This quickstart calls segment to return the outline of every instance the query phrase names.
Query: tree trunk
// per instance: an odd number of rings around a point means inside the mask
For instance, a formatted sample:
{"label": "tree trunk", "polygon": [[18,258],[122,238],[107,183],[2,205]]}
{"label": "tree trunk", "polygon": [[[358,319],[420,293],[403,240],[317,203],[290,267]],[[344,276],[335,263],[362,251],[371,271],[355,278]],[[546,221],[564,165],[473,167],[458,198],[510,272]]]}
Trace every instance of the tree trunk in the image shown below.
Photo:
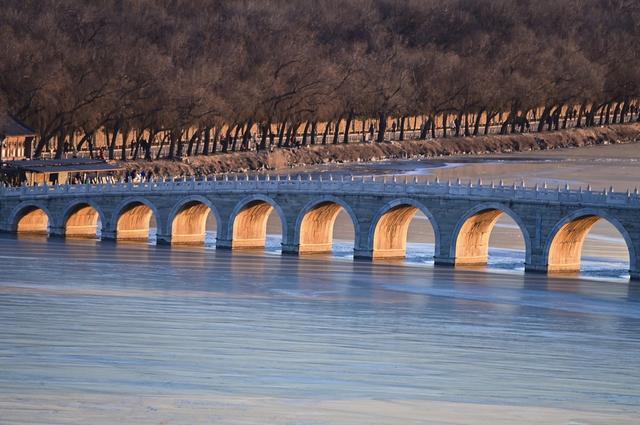
{"label": "tree trunk", "polygon": [[204,137],[203,144],[202,155],[209,155],[210,146],[211,140],[211,129],[208,125],[204,130]]}
{"label": "tree trunk", "polygon": [[516,128],[519,115],[518,108],[519,110],[519,105],[514,105],[514,106],[510,115],[510,131],[512,134],[516,133]]}
{"label": "tree trunk", "polygon": [[288,126],[284,139],[283,147],[289,147],[291,144],[291,135],[294,124],[292,122],[292,124]]}
{"label": "tree trunk", "polygon": [[148,140],[144,143],[143,147],[144,151],[144,159],[147,160],[151,160],[151,149],[154,138],[155,139],[157,132],[150,130],[149,131],[149,135]]}
{"label": "tree trunk", "polygon": [[65,138],[66,136],[63,128],[61,127],[59,130],[58,136],[57,137],[57,141],[55,153],[55,159],[61,159],[63,155],[64,150]]}
{"label": "tree trunk", "polygon": [[184,143],[185,137],[190,138],[188,134],[188,130],[180,130],[178,137],[177,149],[176,156],[178,158],[182,158],[184,149]]}
{"label": "tree trunk", "polygon": [[271,130],[271,126],[269,126],[268,130],[269,144],[269,148],[273,147],[275,142],[275,135]]}
{"label": "tree trunk", "polygon": [[580,107],[578,113],[575,126],[577,128],[581,128],[582,126],[581,122],[583,117],[586,106],[586,104],[587,103],[583,102]]}
{"label": "tree trunk", "polygon": [[402,116],[400,122],[400,128],[399,141],[404,141],[405,127],[405,122],[406,120],[405,116]]}
{"label": "tree trunk", "polygon": [[626,121],[625,120],[627,114],[629,110],[629,100],[627,99],[626,98],[623,102],[620,114],[620,118],[619,123],[622,124]]}
{"label": "tree trunk", "polygon": [[92,132],[89,137],[88,142],[89,155],[93,160],[94,156],[94,148],[95,132]]}
{"label": "tree trunk", "polygon": [[284,121],[280,124],[280,128],[279,130],[277,146],[278,148],[282,147],[282,143],[283,141],[286,124],[286,121]]}
{"label": "tree trunk", "polygon": [[512,119],[512,112],[510,112],[507,117],[505,121],[502,122],[500,130],[500,134],[503,135],[507,134],[509,129],[509,124],[511,123]]}
{"label": "tree trunk", "polygon": [[567,123],[569,116],[569,108],[565,113],[563,118],[562,125],[562,129],[566,129],[567,127]]}
{"label": "tree trunk", "polygon": [[310,124],[310,122],[308,121],[306,121],[303,131],[302,141],[301,144],[302,146],[306,146],[307,144],[307,137]]}
{"label": "tree trunk", "polygon": [[546,105],[540,117],[538,124],[537,132],[542,132],[544,129],[544,127],[550,112],[550,107]]}
{"label": "tree trunk", "polygon": [[491,112],[487,111],[486,116],[484,131],[484,135],[488,135],[490,131],[491,123],[492,119],[494,118],[496,114],[493,112]]}
{"label": "tree trunk", "polygon": [[474,129],[473,134],[474,136],[478,136],[479,132],[480,122],[481,117],[484,112],[484,109],[480,109],[476,117],[474,125]]}
{"label": "tree trunk", "polygon": [[429,132],[430,122],[426,120],[423,115],[422,121],[422,125],[420,129],[419,139],[421,140],[425,140],[428,133]]}
{"label": "tree trunk", "polygon": [[620,109],[620,104],[621,103],[617,102],[613,112],[612,123],[613,124],[617,123],[618,113],[619,115]]}
{"label": "tree trunk", "polygon": [[268,134],[270,130],[271,124],[270,120],[262,126],[261,142],[260,140],[259,150],[263,150],[262,151],[266,150],[266,143]]}
{"label": "tree trunk", "polygon": [[316,144],[317,132],[317,122],[315,121],[313,121],[311,126],[310,143],[311,145],[315,145]]}
{"label": "tree trunk", "polygon": [[595,124],[595,117],[597,113],[598,107],[595,106],[595,104],[592,104],[590,110],[587,112],[585,122],[585,126],[590,127],[594,126]]}
{"label": "tree trunk", "polygon": [[387,126],[387,115],[384,113],[380,113],[379,118],[379,122],[377,139],[377,143],[381,143],[384,142],[385,138],[385,134]]}
{"label": "tree trunk", "polygon": [[469,115],[470,114],[466,113],[464,115],[464,133],[465,137],[469,137],[471,134],[469,130]]}
{"label": "tree trunk", "polygon": [[130,131],[129,127],[128,126],[124,126],[122,132],[122,137],[121,156],[121,160],[126,162],[127,156],[126,150],[127,146],[128,138]]}
{"label": "tree trunk", "polygon": [[604,124],[607,125],[610,123],[610,115],[611,103],[610,103],[606,105],[605,113]]}
{"label": "tree trunk", "polygon": [[253,121],[254,120],[250,119],[243,133],[241,148],[241,150],[245,151],[249,150],[249,141],[251,136],[251,132],[253,125]]}
{"label": "tree trunk", "polygon": [[41,158],[42,152],[45,146],[49,143],[51,136],[46,134],[47,133],[41,134],[40,139],[34,150],[33,157],[38,159]]}
{"label": "tree trunk", "polygon": [[160,142],[158,150],[156,154],[156,160],[160,158],[162,154],[163,149],[167,139],[169,138],[169,133],[168,133],[165,131]]}
{"label": "tree trunk", "polygon": [[110,141],[109,146],[108,156],[109,160],[114,160],[115,158],[115,152],[117,136],[119,132],[120,126],[119,122],[117,122],[114,127],[112,137]]}
{"label": "tree trunk", "polygon": [[178,137],[177,138],[176,131],[171,129],[170,134],[170,138],[169,153],[168,158],[170,159],[174,159],[175,155],[176,146]]}
{"label": "tree trunk", "polygon": [[216,154],[218,149],[218,144],[220,136],[222,129],[222,125],[216,125],[212,141],[212,145],[210,153]]}
{"label": "tree trunk", "polygon": [[198,136],[196,139],[194,148],[193,155],[198,156],[200,151],[200,146],[203,139],[204,130],[202,130],[198,132]]}
{"label": "tree trunk", "polygon": [[77,150],[80,152],[85,143],[87,143],[91,137],[93,133],[92,131],[87,132],[85,131],[83,136],[79,143],[77,145]]}
{"label": "tree trunk", "polygon": [[[197,128],[193,135],[189,138],[189,140],[187,150],[187,157],[191,157],[193,153],[193,149],[195,141],[198,140],[198,144],[199,144],[201,128]],[[197,153],[197,148],[196,151]]]}
{"label": "tree trunk", "polygon": [[329,127],[329,122],[327,122],[326,124],[325,122],[325,127],[323,133],[321,145],[326,145],[328,133]]}
{"label": "tree trunk", "polygon": [[343,140],[344,145],[349,143],[349,132],[350,128],[353,118],[353,111],[351,110],[348,115],[346,121],[345,130]]}
{"label": "tree trunk", "polygon": [[557,106],[551,111],[550,111],[549,115],[547,118],[547,131],[551,131],[553,128],[553,123],[556,112],[558,108],[558,106]]}
{"label": "tree trunk", "polygon": [[235,128],[235,129],[232,142],[232,149],[231,147],[232,152],[236,152],[237,147],[237,143],[238,137],[240,131],[243,126],[242,124],[238,124]]}
{"label": "tree trunk", "polygon": [[520,133],[524,133],[528,122],[528,117],[527,119],[528,113],[530,111],[526,110],[521,115],[519,119]]}
{"label": "tree trunk", "polygon": [[339,137],[339,133],[340,125],[342,121],[342,117],[339,117],[336,121],[336,123],[334,131],[332,144],[336,145],[337,144],[338,144]]}
{"label": "tree trunk", "polygon": [[447,127],[448,115],[445,111],[445,113],[443,113],[442,123],[443,129],[443,138],[447,138]]}
{"label": "tree trunk", "polygon": [[143,134],[143,131],[136,130],[132,130],[133,137],[132,142],[129,149],[129,158],[133,158],[134,156],[134,151],[138,150],[139,148],[139,144]]}
{"label": "tree trunk", "polygon": [[235,124],[228,126],[226,133],[222,141],[222,152],[227,154],[231,140],[231,133]]}
{"label": "tree trunk", "polygon": [[561,116],[562,106],[564,105],[560,105],[556,110],[553,116],[553,124],[554,128],[556,131],[559,130],[560,116]]}

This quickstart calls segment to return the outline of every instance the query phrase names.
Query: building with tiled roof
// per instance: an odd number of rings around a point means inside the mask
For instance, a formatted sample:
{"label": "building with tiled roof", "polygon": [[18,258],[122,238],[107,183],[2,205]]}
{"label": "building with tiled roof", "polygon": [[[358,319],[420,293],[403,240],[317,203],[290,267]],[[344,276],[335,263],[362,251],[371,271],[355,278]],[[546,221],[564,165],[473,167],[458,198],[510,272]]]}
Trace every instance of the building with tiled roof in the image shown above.
{"label": "building with tiled roof", "polygon": [[0,161],[25,159],[30,157],[32,150],[35,134],[34,130],[10,115],[6,114],[0,114]]}

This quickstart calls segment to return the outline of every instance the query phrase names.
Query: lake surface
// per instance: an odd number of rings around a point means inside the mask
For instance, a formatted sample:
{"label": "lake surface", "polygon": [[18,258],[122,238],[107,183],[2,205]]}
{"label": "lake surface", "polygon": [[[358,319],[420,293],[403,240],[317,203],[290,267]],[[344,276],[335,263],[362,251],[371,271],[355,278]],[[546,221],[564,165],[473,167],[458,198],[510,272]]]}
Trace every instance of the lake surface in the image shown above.
{"label": "lake surface", "polygon": [[[640,424],[640,283],[628,281],[628,251],[614,227],[600,221],[589,234],[583,251],[582,274],[570,278],[523,274],[524,245],[517,225],[505,216],[492,231],[489,268],[466,270],[433,267],[433,233],[427,219],[420,215],[411,223],[406,261],[353,262],[353,229],[346,214],[337,217],[333,255],[298,257],[280,256],[277,213],[270,216],[266,250],[257,252],[215,251],[215,222],[208,223],[207,246],[183,248],[111,242],[0,238],[0,424],[182,424],[375,425],[625,424]],[[458,162],[426,161],[392,161],[310,169],[314,173],[435,175],[443,179],[457,178],[547,181],[559,184],[630,187],[640,178],[639,149],[632,145],[579,151],[579,159],[564,162],[562,152],[535,159]]]}
{"label": "lake surface", "polygon": [[[305,421],[286,421],[273,413],[272,420],[237,421],[258,402],[269,397],[269,407],[286,401],[289,410],[301,403],[312,403],[307,412],[327,402],[381,402],[457,403],[461,405],[533,407],[579,411],[586,422],[601,412],[619,415],[595,423],[631,423],[640,416],[640,286],[615,274],[557,279],[520,273],[518,253],[493,251],[495,270],[478,272],[431,267],[427,244],[410,256],[408,264],[355,262],[349,258],[348,244],[340,243],[335,256],[297,258],[277,254],[277,238],[271,237],[267,251],[234,253],[207,248],[174,248],[106,242],[0,238],[0,242],[0,260],[4,266],[0,282],[0,423],[113,423],[121,414],[145,408],[136,424],[153,417],[148,423],[400,423],[376,421],[374,412],[360,422],[340,420],[340,415]],[[230,398],[243,398],[242,408],[225,409],[228,415],[218,421],[185,420],[196,402],[212,408]],[[128,406],[142,395],[182,400],[180,415],[171,420],[144,404]],[[106,420],[86,422],[97,407]]]}

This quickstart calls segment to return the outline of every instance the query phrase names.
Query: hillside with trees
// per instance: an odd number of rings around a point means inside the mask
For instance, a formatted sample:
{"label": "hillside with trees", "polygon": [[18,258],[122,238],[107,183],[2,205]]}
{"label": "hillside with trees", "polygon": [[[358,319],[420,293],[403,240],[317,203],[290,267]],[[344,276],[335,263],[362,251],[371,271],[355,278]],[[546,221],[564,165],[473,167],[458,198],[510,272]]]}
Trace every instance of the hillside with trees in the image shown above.
{"label": "hillside with trees", "polygon": [[569,122],[578,127],[637,121],[640,89],[640,2],[633,0],[100,0],[3,0],[0,15],[0,107],[36,129],[38,136],[34,157],[50,151],[56,156],[88,149],[93,154],[100,143],[109,159],[179,157],[232,151],[257,150],[315,144],[383,141],[393,125],[394,137],[403,140],[410,131],[418,140],[434,136],[487,134],[494,125],[499,133],[561,129]]}

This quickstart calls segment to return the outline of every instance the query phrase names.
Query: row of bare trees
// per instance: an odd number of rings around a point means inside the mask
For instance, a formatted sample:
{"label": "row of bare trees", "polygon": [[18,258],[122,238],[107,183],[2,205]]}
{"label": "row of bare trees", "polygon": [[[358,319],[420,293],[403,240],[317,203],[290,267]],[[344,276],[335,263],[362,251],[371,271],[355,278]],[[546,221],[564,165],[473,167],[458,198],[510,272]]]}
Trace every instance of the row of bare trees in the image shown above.
{"label": "row of bare trees", "polygon": [[36,158],[49,150],[56,155],[105,146],[109,159],[170,157],[307,144],[349,142],[356,131],[360,140],[383,141],[392,124],[400,139],[411,129],[416,137],[482,134],[496,124],[499,132],[534,131],[571,125],[584,126],[630,121],[636,117],[640,87],[640,2],[624,0],[239,0],[4,0],[0,17],[0,107],[37,129]]}

